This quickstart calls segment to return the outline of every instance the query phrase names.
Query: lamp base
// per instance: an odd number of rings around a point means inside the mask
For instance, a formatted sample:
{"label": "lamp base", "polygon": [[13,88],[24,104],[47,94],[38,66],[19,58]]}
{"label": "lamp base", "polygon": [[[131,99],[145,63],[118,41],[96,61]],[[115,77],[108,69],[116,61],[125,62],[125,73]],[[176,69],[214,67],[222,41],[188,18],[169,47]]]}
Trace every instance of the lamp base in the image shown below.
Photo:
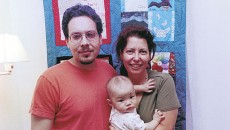
{"label": "lamp base", "polygon": [[10,75],[12,73],[13,69],[13,64],[9,63],[4,63],[0,64],[0,75]]}

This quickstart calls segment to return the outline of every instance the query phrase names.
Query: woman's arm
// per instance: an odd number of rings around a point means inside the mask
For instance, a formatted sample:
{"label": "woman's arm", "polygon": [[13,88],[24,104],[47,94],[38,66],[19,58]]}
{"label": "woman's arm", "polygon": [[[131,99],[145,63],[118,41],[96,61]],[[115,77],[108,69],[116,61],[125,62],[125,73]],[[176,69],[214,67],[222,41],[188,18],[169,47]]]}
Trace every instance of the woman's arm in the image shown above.
{"label": "woman's arm", "polygon": [[31,130],[50,130],[52,126],[53,121],[50,119],[43,118],[36,116],[32,114],[31,115]]}
{"label": "woman's arm", "polygon": [[160,86],[158,91],[159,91],[157,98],[157,103],[158,109],[164,111],[163,114],[165,117],[165,119],[160,123],[156,129],[157,130],[174,130],[178,113],[178,109],[181,105],[180,104],[176,93],[176,89],[174,81],[172,77],[168,74],[162,74],[162,76],[161,76],[163,80],[161,82],[161,86]]}
{"label": "woman's arm", "polygon": [[157,126],[155,130],[174,130],[174,128],[175,126],[178,113],[178,109],[174,109],[174,110],[163,112],[163,114],[165,118],[165,119],[161,121],[159,125]]}

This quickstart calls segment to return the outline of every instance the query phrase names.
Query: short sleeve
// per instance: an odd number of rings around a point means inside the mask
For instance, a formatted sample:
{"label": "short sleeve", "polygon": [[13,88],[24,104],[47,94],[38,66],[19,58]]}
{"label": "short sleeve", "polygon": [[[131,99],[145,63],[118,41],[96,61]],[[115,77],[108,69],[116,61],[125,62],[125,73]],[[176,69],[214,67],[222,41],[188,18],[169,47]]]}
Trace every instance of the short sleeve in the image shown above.
{"label": "short sleeve", "polygon": [[162,111],[167,111],[179,108],[180,106],[180,104],[176,94],[175,85],[175,84],[172,78],[169,74],[163,74],[161,78],[161,83],[159,84],[158,93],[157,97],[156,108],[160,109]]}
{"label": "short sleeve", "polygon": [[57,109],[58,96],[57,91],[49,81],[44,77],[42,76],[38,79],[35,90],[33,97],[32,105],[31,106],[30,113],[35,115],[41,117],[52,119],[54,118],[55,114],[55,112]]}

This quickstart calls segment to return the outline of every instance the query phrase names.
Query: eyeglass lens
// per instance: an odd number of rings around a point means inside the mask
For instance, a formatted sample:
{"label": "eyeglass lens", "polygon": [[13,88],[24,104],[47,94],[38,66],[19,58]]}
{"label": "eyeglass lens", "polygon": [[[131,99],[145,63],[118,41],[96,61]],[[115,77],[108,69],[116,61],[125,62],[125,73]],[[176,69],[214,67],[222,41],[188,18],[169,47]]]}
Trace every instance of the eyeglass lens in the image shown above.
{"label": "eyeglass lens", "polygon": [[[88,41],[91,41],[96,40],[96,39],[98,35],[98,33],[94,31],[89,31],[84,34]],[[79,33],[75,33],[70,36],[70,40],[74,43],[80,42],[82,40],[83,36],[83,34]]]}

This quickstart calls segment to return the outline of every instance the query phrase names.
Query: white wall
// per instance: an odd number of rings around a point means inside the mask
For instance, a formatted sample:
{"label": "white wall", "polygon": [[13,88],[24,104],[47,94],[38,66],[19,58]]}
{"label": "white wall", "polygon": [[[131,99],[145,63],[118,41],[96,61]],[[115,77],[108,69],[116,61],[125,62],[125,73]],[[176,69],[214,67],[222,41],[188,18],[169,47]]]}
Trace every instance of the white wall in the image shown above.
{"label": "white wall", "polygon": [[196,0],[187,0],[187,21],[186,25],[187,29],[186,33],[187,55],[187,73],[188,77],[187,94],[187,130],[229,130],[230,116],[230,47],[230,20],[229,7],[230,3],[229,0],[210,0],[206,1]]}
{"label": "white wall", "polygon": [[14,63],[14,70],[12,75],[0,75],[0,130],[30,130],[30,114],[28,113],[36,81],[39,75],[47,68],[46,49],[45,24],[44,15],[43,0],[0,0],[0,33],[9,33],[18,35],[22,42],[24,46],[29,58],[29,62]]}

